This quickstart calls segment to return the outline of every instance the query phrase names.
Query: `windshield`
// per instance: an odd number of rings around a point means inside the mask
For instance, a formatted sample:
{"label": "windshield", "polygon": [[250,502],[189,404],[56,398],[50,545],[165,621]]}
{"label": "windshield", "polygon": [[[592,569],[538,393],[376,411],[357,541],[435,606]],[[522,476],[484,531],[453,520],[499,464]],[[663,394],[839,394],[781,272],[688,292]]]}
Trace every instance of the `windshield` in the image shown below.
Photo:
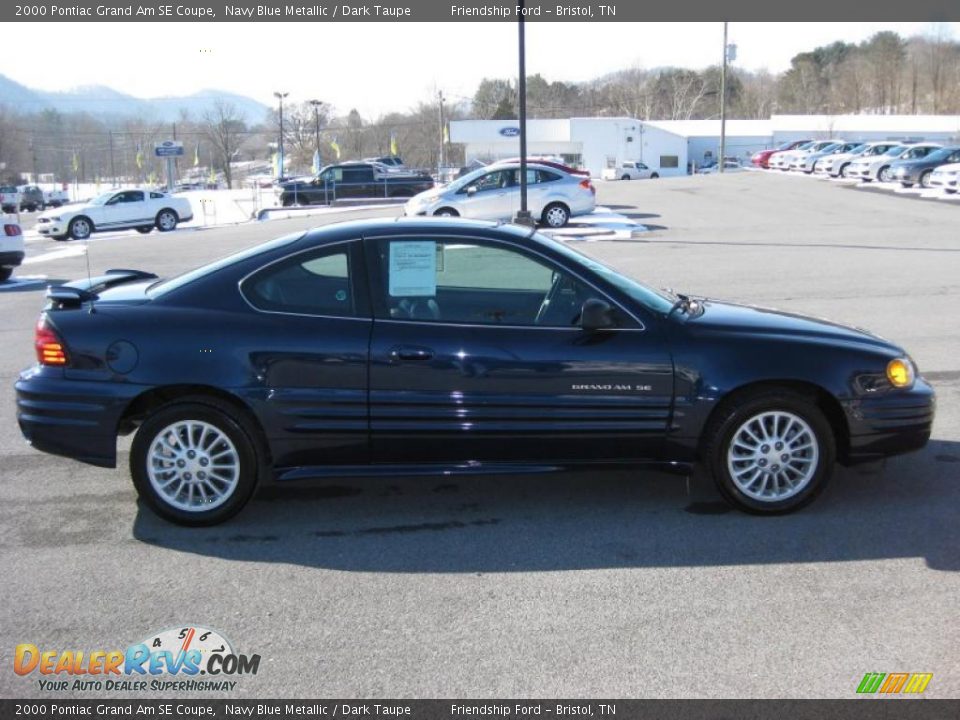
{"label": "windshield", "polygon": [[567,246],[544,235],[539,234],[535,237],[542,243],[561,254],[575,263],[600,276],[606,281],[649,309],[663,313],[670,312],[675,299],[665,292],[660,292],[621,274],[609,267]]}
{"label": "windshield", "polygon": [[838,151],[842,146],[838,144],[831,144],[821,149],[820,152],[825,153],[833,152]]}
{"label": "windshield", "polygon": [[810,149],[814,146],[814,142],[809,142],[803,144],[796,148],[798,150],[806,150]]}
{"label": "windshield", "polygon": [[106,204],[115,194],[114,192],[109,192],[100,195],[93,199],[89,201],[89,205],[94,205],[101,206]]}
{"label": "windshield", "polygon": [[868,149],[868,145],[864,144],[861,144],[848,151],[852,155],[857,155],[862,154]]}
{"label": "windshield", "polygon": [[909,149],[905,146],[895,146],[888,149],[883,155],[894,156],[899,155]]}
{"label": "windshield", "polygon": [[154,283],[147,289],[147,295],[152,298],[160,297],[189,283],[199,278],[263,252],[266,252],[285,245],[292,244],[306,233],[297,232],[251,247],[234,254],[166,280],[161,280]]}

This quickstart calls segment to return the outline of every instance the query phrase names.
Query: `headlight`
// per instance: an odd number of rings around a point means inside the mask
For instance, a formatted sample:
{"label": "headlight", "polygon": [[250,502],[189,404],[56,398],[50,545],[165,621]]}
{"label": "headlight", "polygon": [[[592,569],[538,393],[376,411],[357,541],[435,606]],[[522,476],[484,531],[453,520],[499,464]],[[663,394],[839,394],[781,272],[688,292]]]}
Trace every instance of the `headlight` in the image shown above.
{"label": "headlight", "polygon": [[897,358],[889,362],[886,369],[887,378],[894,387],[901,388],[910,387],[913,383],[915,378],[915,374],[912,362],[907,358]]}

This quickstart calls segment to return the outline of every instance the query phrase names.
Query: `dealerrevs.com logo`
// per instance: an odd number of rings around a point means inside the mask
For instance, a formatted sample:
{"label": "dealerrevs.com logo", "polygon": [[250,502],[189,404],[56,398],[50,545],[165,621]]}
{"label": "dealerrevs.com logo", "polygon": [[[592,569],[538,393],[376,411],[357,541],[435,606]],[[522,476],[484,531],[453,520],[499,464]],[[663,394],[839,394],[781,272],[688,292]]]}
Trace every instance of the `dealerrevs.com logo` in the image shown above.
{"label": "dealerrevs.com logo", "polygon": [[18,644],[15,649],[14,672],[21,676],[37,676],[38,690],[52,692],[67,691],[148,692],[167,691],[233,691],[238,683],[237,677],[257,674],[261,658],[258,654],[247,655],[236,652],[230,642],[219,632],[197,626],[182,626],[155,633],[121,651],[117,649],[67,650],[46,649],[30,643]]}

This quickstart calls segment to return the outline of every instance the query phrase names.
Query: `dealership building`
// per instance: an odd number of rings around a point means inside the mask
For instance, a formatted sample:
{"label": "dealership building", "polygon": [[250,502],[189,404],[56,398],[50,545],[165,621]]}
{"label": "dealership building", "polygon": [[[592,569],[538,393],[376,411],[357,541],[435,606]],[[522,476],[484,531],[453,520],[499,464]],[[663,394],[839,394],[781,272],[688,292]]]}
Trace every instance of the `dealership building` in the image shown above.
{"label": "dealership building", "polygon": [[[532,119],[527,122],[528,155],[559,156],[568,164],[587,169],[594,176],[600,176],[604,169],[621,165],[625,161],[639,161],[658,171],[661,176],[682,175],[717,158],[720,142],[720,120],[701,120],[641,121],[627,116],[559,119]],[[960,115],[774,115],[768,120],[729,120],[726,124],[726,155],[747,161],[754,152],[797,139],[892,140],[922,140],[960,144]],[[464,144],[466,161],[489,161],[519,156],[519,126],[516,120],[462,120],[450,122],[450,142]]]}

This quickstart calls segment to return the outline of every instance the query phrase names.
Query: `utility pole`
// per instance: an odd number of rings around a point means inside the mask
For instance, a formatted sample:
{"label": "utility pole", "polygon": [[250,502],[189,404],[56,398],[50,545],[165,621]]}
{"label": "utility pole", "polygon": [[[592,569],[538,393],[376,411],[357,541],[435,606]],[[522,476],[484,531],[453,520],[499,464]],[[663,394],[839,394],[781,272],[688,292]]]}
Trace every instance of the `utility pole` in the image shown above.
{"label": "utility pole", "polygon": [[282,178],[284,174],[284,167],[283,138],[283,99],[288,96],[289,92],[273,92],[274,96],[279,99],[279,131],[278,154],[278,178]]}
{"label": "utility pole", "polygon": [[112,177],[111,182],[111,187],[116,187],[116,175],[114,151],[114,145],[113,132],[112,129],[109,133],[110,164]]}
{"label": "utility pole", "polygon": [[518,43],[519,65],[518,100],[520,135],[520,208],[515,218],[515,223],[531,226],[536,225],[528,209],[527,200],[527,169],[526,84],[525,53],[525,24],[524,20],[525,8],[525,0],[519,0],[518,13]]}
{"label": "utility pole", "polygon": [[726,143],[725,131],[726,121],[726,79],[728,52],[728,24],[725,20],[723,24],[723,60],[721,73],[720,108],[721,129],[720,138],[720,156],[718,159],[718,172],[723,174],[724,170],[725,147]]}
{"label": "utility pole", "polygon": [[438,182],[442,182],[442,178],[440,176],[445,163],[445,135],[444,112],[444,99],[442,91],[438,91],[439,107],[440,141],[440,147],[438,169]]}
{"label": "utility pole", "polygon": [[314,169],[315,173],[319,173],[321,163],[320,158],[320,130],[319,109],[323,104],[321,100],[309,100],[309,104],[314,108],[315,120],[315,167]]}
{"label": "utility pole", "polygon": [[[168,188],[172,191],[175,181],[175,179],[179,177],[179,156],[174,156],[172,164],[168,164],[168,169],[175,169],[174,177],[168,177]],[[172,122],[172,138],[174,142],[176,142],[177,136],[177,131],[176,122]]]}

